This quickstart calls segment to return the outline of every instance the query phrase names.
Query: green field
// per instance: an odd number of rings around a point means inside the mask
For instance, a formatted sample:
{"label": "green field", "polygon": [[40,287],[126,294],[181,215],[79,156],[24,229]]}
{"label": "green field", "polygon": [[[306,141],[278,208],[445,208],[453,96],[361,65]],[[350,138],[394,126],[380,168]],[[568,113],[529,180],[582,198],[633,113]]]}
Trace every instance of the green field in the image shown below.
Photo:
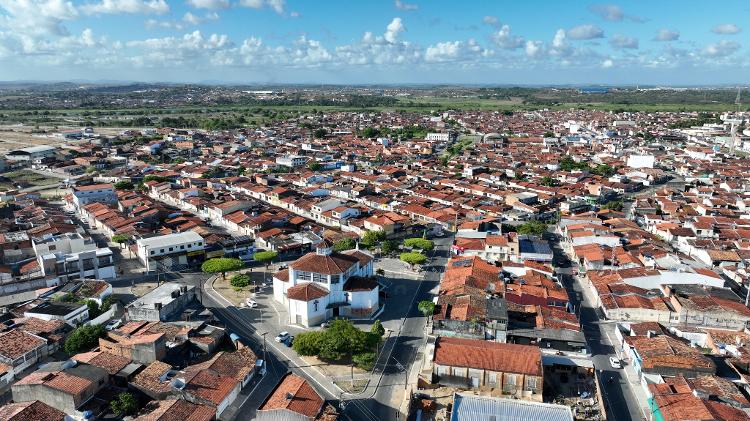
{"label": "green field", "polygon": [[19,171],[8,172],[0,174],[0,189],[5,190],[20,188],[32,187],[37,186],[56,185],[57,179],[38,174],[28,170],[17,170]]}

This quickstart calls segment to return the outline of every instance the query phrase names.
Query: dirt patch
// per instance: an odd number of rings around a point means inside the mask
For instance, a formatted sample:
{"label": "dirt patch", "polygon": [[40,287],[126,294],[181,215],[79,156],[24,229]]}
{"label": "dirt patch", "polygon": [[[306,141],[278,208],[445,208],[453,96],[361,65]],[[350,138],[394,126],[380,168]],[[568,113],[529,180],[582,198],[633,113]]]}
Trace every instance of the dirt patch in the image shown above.
{"label": "dirt patch", "polygon": [[0,188],[6,189],[23,188],[38,186],[55,185],[58,183],[58,179],[53,178],[27,170],[20,170],[16,171],[8,172],[0,174]]}
{"label": "dirt patch", "polygon": [[[348,362],[342,362],[338,364],[334,364],[323,361],[314,356],[301,356],[300,358],[307,363],[308,366],[315,367],[324,373],[327,377],[336,378],[350,378],[351,376],[352,369]],[[356,367],[353,370],[355,378],[359,375],[369,374],[368,372]]]}
{"label": "dirt patch", "polygon": [[360,378],[360,379],[355,378],[353,381],[347,377],[346,379],[334,379],[333,382],[338,388],[342,390],[346,393],[354,394],[358,394],[364,392],[367,387],[369,383],[369,379]]}

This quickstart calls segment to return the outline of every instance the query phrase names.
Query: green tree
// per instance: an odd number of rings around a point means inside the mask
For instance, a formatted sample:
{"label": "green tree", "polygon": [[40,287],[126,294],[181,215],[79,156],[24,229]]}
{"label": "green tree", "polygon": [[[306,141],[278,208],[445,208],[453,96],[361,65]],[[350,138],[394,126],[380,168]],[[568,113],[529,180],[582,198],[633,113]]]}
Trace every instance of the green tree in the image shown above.
{"label": "green tree", "polygon": [[201,269],[204,273],[211,273],[209,274],[221,273],[224,280],[226,272],[239,270],[244,267],[244,263],[240,259],[232,258],[212,258],[203,262]]}
{"label": "green tree", "polygon": [[132,415],[136,413],[139,409],[139,405],[137,400],[131,393],[127,392],[119,393],[116,398],[110,402],[111,409],[115,414],[119,416]]}
{"label": "green tree", "polygon": [[370,371],[374,368],[377,358],[377,353],[369,351],[365,352],[354,354],[352,358],[354,364],[359,368],[366,371]]}
{"label": "green tree", "polygon": [[370,333],[379,336],[377,337],[381,337],[385,334],[385,330],[380,321],[376,319],[370,329]]}
{"label": "green tree", "polygon": [[314,171],[319,171],[322,167],[322,165],[316,161],[312,161],[307,166],[309,170]]}
{"label": "green tree", "polygon": [[230,284],[235,288],[242,288],[247,287],[250,283],[250,278],[248,275],[244,274],[236,274],[230,278]]}
{"label": "green tree", "polygon": [[530,221],[518,226],[517,231],[519,234],[526,235],[533,235],[540,236],[544,234],[547,229],[547,225],[542,222],[538,221]]}
{"label": "green tree", "polygon": [[114,188],[117,190],[132,190],[134,189],[134,185],[132,182],[128,181],[120,181],[114,184]]}
{"label": "green tree", "polygon": [[112,240],[113,242],[119,244],[120,246],[130,240],[130,236],[123,234],[116,234],[112,236]]}
{"label": "green tree", "polygon": [[318,128],[313,132],[314,137],[319,139],[325,137],[327,133],[327,130],[324,128]]}
{"label": "green tree", "polygon": [[389,255],[394,252],[398,250],[398,244],[396,241],[392,240],[386,240],[382,242],[381,242],[380,246],[382,254],[387,255]]}
{"label": "green tree", "polygon": [[333,244],[333,249],[334,251],[339,252],[354,249],[356,246],[356,241],[352,238],[349,237],[342,239]]}
{"label": "green tree", "polygon": [[405,246],[426,251],[430,251],[434,249],[434,245],[433,241],[422,238],[409,238],[404,241]]}
{"label": "green tree", "polygon": [[428,317],[434,314],[435,306],[434,302],[429,300],[423,300],[418,303],[418,310],[426,317]]}
{"label": "green tree", "polygon": [[542,186],[553,187],[557,185],[557,181],[551,177],[549,176],[544,176],[541,181],[540,183]]}
{"label": "green tree", "polygon": [[99,316],[102,312],[97,302],[91,299],[85,301],[86,304],[88,308],[89,319],[94,319]]}
{"label": "green tree", "polygon": [[607,209],[615,211],[622,211],[623,207],[623,202],[620,200],[612,200],[614,201],[610,201],[600,207],[603,209]]}
{"label": "green tree", "polygon": [[152,174],[148,175],[147,175],[143,178],[143,182],[147,182],[152,181],[159,182],[159,183],[168,181],[166,177],[165,177]]}
{"label": "green tree", "polygon": [[321,342],[323,341],[324,331],[312,331],[300,333],[295,337],[292,347],[294,351],[303,356],[311,356],[320,354]]}
{"label": "green tree", "polygon": [[64,349],[67,354],[72,355],[88,350],[98,345],[98,338],[105,336],[106,332],[103,325],[88,325],[76,328],[73,332],[70,333],[64,344]]}
{"label": "green tree", "polygon": [[376,231],[368,231],[364,234],[360,243],[363,246],[368,248],[375,246],[379,242],[385,240],[386,236],[385,232],[381,230]]}
{"label": "green tree", "polygon": [[267,266],[278,256],[278,253],[273,251],[262,251],[256,252],[253,256],[254,260]]}
{"label": "green tree", "polygon": [[426,263],[427,257],[423,254],[415,252],[407,252],[405,253],[401,253],[399,257],[400,259],[411,266],[420,265]]}

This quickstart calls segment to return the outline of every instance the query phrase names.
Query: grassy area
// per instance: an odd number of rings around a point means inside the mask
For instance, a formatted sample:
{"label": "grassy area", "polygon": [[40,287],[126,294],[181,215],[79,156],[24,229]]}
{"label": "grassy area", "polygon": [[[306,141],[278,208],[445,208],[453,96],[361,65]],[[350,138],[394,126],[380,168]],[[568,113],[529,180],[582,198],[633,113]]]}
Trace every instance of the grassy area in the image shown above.
{"label": "grassy area", "polygon": [[43,186],[56,184],[58,180],[41,174],[38,174],[28,170],[19,170],[0,174],[0,189],[7,189],[24,188],[38,186]]}

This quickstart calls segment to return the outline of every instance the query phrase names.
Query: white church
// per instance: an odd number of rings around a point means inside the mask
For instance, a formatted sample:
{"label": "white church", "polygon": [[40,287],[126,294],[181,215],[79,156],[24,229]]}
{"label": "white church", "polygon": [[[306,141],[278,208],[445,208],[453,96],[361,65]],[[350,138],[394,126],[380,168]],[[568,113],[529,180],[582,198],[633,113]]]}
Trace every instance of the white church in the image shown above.
{"label": "white church", "polygon": [[273,278],[274,299],[287,307],[291,323],[307,327],[318,325],[329,319],[341,316],[352,318],[368,318],[375,314],[379,308],[379,286],[373,275],[373,259],[371,255],[359,250],[350,250],[342,253],[334,252],[332,244],[326,240],[317,245],[315,252],[310,252],[289,265],[288,269],[276,273]]}

